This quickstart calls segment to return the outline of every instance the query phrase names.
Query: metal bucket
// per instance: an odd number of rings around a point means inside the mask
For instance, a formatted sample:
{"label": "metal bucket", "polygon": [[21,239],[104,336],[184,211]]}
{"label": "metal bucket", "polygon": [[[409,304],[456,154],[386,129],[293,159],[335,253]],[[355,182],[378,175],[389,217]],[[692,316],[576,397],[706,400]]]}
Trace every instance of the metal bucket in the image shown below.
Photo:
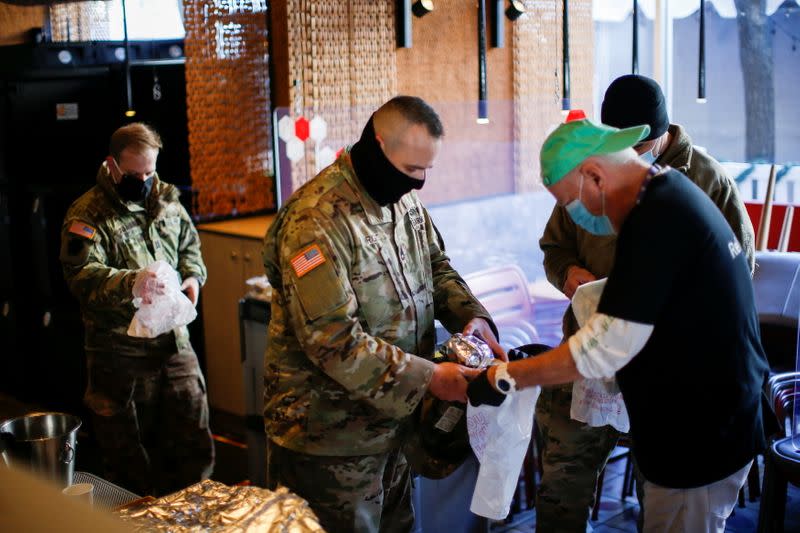
{"label": "metal bucket", "polygon": [[78,417],[68,414],[47,412],[49,413],[33,413],[17,418],[7,420],[0,423],[0,454],[7,466],[30,469],[63,486],[68,486],[72,483],[75,461],[76,437],[81,421]]}

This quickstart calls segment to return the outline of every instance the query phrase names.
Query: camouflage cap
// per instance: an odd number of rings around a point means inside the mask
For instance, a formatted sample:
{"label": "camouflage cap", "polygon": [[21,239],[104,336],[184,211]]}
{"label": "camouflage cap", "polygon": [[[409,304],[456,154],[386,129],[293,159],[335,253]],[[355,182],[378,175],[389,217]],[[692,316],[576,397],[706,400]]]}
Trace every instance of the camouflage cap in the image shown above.
{"label": "camouflage cap", "polygon": [[548,187],[556,183],[588,157],[612,153],[631,147],[647,135],[650,129],[648,125],[636,126],[622,130],[608,126],[594,123],[587,119],[573,121],[559,125],[546,139],[540,151],[540,159],[543,184]]}

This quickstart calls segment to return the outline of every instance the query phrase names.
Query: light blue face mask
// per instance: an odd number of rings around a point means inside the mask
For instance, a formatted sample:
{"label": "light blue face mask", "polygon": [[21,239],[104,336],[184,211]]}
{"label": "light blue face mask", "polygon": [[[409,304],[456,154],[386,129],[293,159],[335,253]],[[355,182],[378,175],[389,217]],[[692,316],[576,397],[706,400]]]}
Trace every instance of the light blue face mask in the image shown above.
{"label": "light blue face mask", "polygon": [[565,206],[566,210],[574,222],[590,233],[600,236],[616,235],[616,232],[612,224],[605,212],[605,199],[604,192],[602,192],[603,214],[599,216],[591,214],[581,201],[583,180],[582,174],[579,189],[579,197]]}
{"label": "light blue face mask", "polygon": [[655,161],[657,159],[656,157],[651,150],[640,155],[643,161],[644,161],[648,164],[652,165]]}

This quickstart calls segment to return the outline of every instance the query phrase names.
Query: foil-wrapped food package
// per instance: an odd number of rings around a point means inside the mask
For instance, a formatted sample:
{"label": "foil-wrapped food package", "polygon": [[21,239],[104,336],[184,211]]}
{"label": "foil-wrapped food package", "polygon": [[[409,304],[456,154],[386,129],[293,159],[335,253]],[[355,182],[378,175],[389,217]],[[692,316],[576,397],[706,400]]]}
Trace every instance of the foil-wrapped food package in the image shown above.
{"label": "foil-wrapped food package", "polygon": [[316,517],[305,500],[282,487],[274,491],[252,486],[228,486],[208,479],[174,493],[157,499],[143,499],[117,510],[117,514],[137,531],[157,531],[177,533],[200,532],[227,533],[325,533]]}
{"label": "foil-wrapped food package", "polygon": [[436,357],[472,368],[483,369],[491,365],[494,361],[494,355],[487,343],[478,337],[473,335],[464,335],[460,333],[456,333],[440,346],[437,351]]}

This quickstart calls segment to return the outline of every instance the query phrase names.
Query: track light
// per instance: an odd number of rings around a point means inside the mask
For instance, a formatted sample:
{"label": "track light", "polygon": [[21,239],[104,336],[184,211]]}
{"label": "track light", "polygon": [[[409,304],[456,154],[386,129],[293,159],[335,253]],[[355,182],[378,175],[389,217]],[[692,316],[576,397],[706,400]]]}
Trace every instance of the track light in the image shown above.
{"label": "track light", "polygon": [[509,6],[505,12],[506,16],[509,20],[514,21],[526,12],[524,2],[520,0],[511,0]]}
{"label": "track light", "polygon": [[432,0],[417,0],[412,6],[412,13],[417,17],[422,17],[434,10],[434,4]]}

